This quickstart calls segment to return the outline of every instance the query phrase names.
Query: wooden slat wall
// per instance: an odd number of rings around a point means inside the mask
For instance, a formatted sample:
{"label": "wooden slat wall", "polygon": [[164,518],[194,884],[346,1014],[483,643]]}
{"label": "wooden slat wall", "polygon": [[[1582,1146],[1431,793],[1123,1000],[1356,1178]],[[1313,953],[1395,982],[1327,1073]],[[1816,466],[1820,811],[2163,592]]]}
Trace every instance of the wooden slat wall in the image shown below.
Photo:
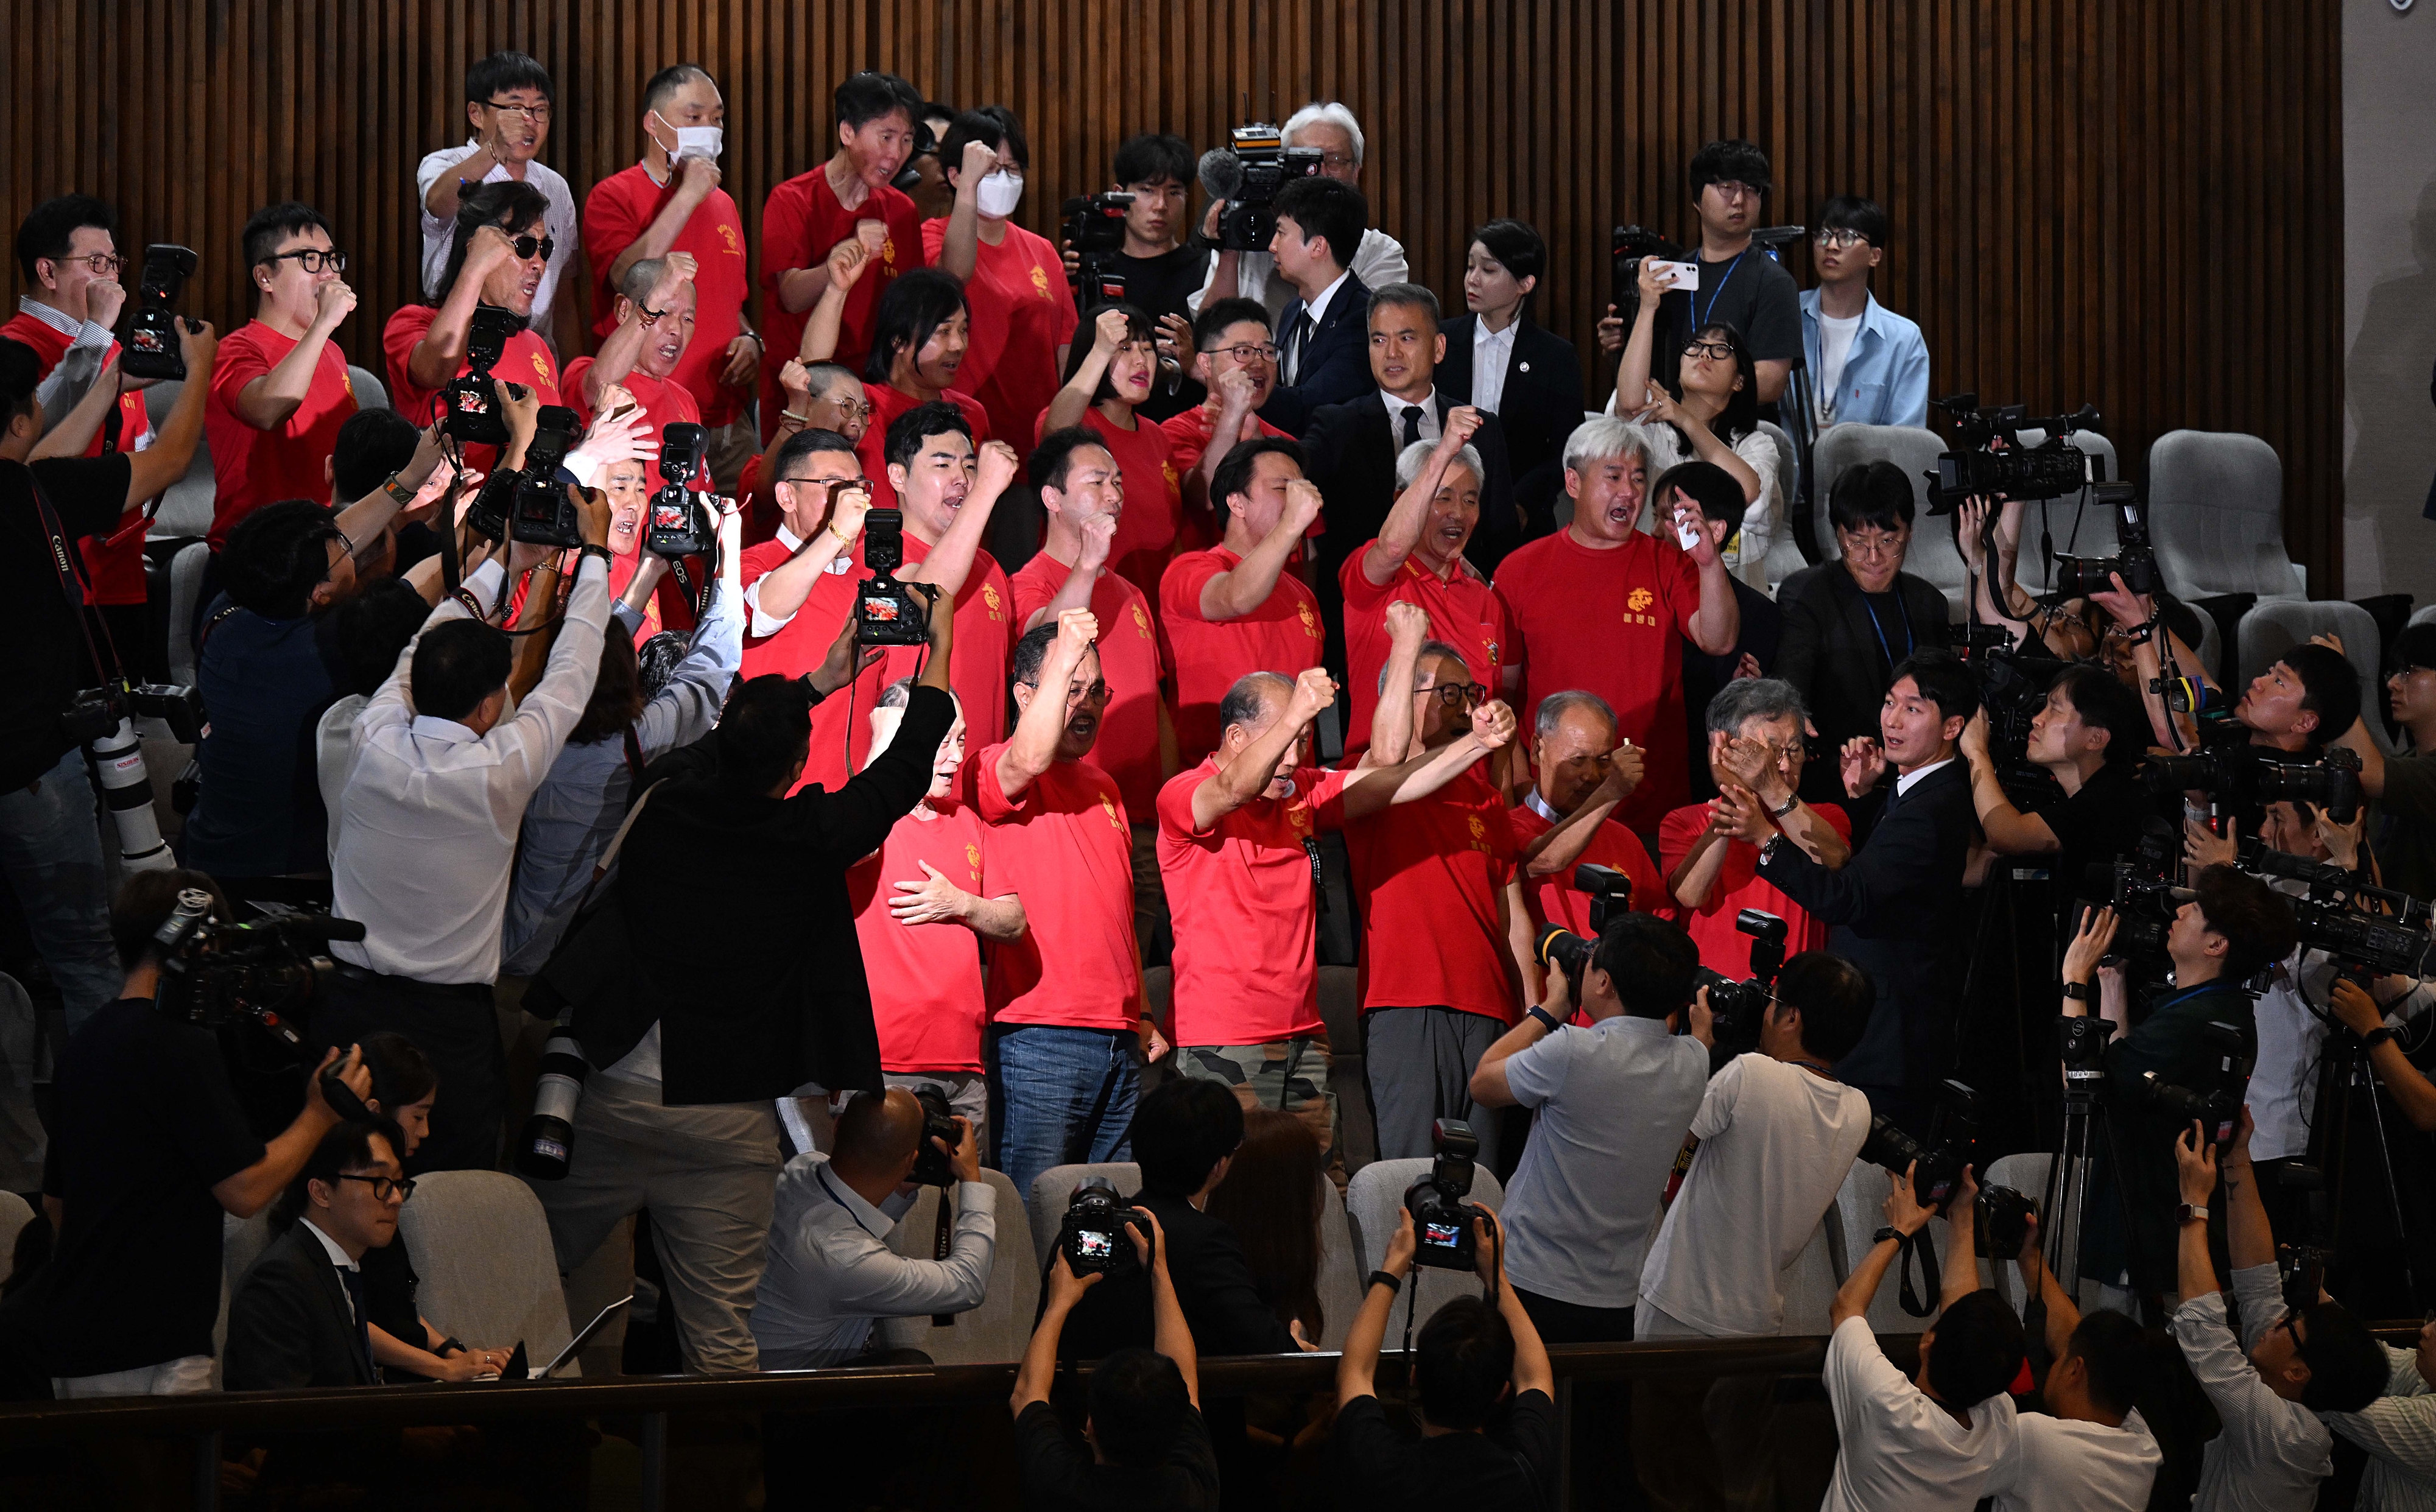
{"label": "wooden slat wall", "polygon": [[768,186],[818,162],[831,142],[828,89],[853,67],[894,67],[939,99],[1011,104],[1026,123],[1035,155],[1021,220],[1049,231],[1060,198],[1099,184],[1116,141],[1136,130],[1173,129],[1204,148],[1242,118],[1278,118],[1315,95],[1343,97],[1366,123],[1374,217],[1407,244],[1418,275],[1456,305],[1467,228],[1496,214],[1532,220],[1553,248],[1540,317],[1584,347],[1609,292],[1608,235],[1619,219],[1689,230],[1682,167],[1701,141],[1729,132],[1759,141],[1777,165],[1769,219],[1809,221],[1827,194],[1856,190],[1888,205],[1897,231],[1880,294],[1927,331],[1937,388],[2049,408],[2094,401],[2131,467],[2158,432],[2181,426],[2257,432],[2285,459],[2288,542],[2321,594],[2340,586],[2340,82],[2336,7],[2280,0],[0,0],[11,107],[0,121],[0,215],[73,187],[117,203],[129,243],[180,239],[205,254],[194,305],[225,324],[241,314],[235,233],[254,205],[293,195],[332,216],[366,299],[343,339],[357,360],[376,359],[378,320],[410,294],[414,270],[413,165],[422,152],[463,136],[459,83],[467,59],[504,44],[534,52],[559,78],[559,122],[547,158],[581,188],[635,157],[642,80],[667,61],[696,60],[721,78],[731,111],[725,174],[754,233]]}

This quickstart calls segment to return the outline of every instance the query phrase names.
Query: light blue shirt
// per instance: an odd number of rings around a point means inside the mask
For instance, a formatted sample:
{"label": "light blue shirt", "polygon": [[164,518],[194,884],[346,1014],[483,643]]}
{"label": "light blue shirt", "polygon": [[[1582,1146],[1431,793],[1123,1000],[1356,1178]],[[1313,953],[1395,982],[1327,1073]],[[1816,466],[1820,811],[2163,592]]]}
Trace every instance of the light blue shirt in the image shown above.
{"label": "light blue shirt", "polygon": [[[1929,391],[1929,356],[1919,324],[1884,307],[1872,295],[1868,295],[1861,325],[1842,368],[1832,408],[1834,422],[1924,427]],[[1815,381],[1823,370],[1818,288],[1800,292],[1805,363]]]}

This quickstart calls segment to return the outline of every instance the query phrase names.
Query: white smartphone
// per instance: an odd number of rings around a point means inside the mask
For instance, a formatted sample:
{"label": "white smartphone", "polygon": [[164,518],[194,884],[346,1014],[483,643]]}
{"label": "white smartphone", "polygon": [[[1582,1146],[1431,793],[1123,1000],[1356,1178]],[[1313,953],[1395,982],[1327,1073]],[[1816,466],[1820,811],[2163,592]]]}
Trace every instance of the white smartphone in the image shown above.
{"label": "white smartphone", "polygon": [[1679,519],[1676,528],[1680,546],[1687,552],[1695,548],[1699,539],[1700,532],[1695,525]]}
{"label": "white smartphone", "polygon": [[1699,285],[1699,264],[1696,261],[1674,262],[1660,260],[1658,267],[1667,271],[1667,287],[1673,291],[1696,291]]}

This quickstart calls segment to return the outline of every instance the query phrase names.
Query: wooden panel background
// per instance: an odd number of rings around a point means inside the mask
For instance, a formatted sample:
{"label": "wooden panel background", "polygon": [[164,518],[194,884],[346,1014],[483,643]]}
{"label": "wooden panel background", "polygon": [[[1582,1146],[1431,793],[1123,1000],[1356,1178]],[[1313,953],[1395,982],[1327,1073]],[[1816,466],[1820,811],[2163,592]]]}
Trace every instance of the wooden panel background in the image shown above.
{"label": "wooden panel background", "polygon": [[[1770,151],[1778,179],[1767,219],[1808,222],[1826,195],[1860,191],[1888,205],[1896,230],[1880,293],[1925,327],[1938,393],[1968,389],[2044,412],[2091,400],[2134,471],[2155,434],[2181,426],[2262,434],[2285,460],[2288,541],[2322,595],[2340,587],[2340,70],[2337,7],[2314,0],[0,0],[0,37],[14,105],[0,121],[0,210],[13,221],[43,196],[80,188],[119,205],[123,244],[183,240],[206,259],[193,304],[224,325],[241,313],[235,235],[252,207],[292,195],[331,216],[365,302],[341,339],[357,360],[376,359],[379,319],[410,295],[414,270],[413,165],[423,151],[464,137],[460,88],[466,60],[500,45],[531,50],[558,78],[558,120],[545,158],[582,190],[637,154],[642,80],[668,61],[698,61],[721,79],[730,109],[726,176],[754,233],[768,186],[826,155],[832,84],[855,67],[892,67],[939,100],[1010,104],[1026,123],[1035,159],[1020,219],[1049,231],[1060,198],[1100,184],[1116,141],[1141,129],[1169,129],[1206,148],[1241,118],[1278,118],[1316,96],[1344,98],[1365,122],[1373,216],[1411,251],[1416,274],[1457,308],[1467,228],[1497,214],[1530,219],[1553,248],[1540,317],[1584,347],[1609,290],[1608,234],[1620,219],[1689,230],[1682,167],[1704,139],[1743,134]],[[1806,286],[1806,251],[1787,259]]]}

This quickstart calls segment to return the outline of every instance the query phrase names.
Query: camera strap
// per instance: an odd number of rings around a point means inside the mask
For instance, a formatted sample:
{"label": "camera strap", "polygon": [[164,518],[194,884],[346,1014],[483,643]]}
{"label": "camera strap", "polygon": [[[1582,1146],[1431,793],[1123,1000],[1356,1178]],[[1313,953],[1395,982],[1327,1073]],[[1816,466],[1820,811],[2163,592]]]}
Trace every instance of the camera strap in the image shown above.
{"label": "camera strap", "polygon": [[[933,1260],[943,1262],[948,1259],[951,1246],[954,1214],[952,1201],[953,1185],[939,1189],[933,1247]],[[934,1328],[953,1327],[957,1318],[954,1313],[933,1313],[930,1321]]]}
{"label": "camera strap", "polygon": [[[1936,1302],[1941,1295],[1940,1269],[1934,1243],[1923,1227],[1919,1233],[1898,1239],[1899,1300],[1905,1312],[1912,1317],[1927,1318],[1937,1312]],[[1921,1282],[1927,1299],[1923,1302],[1922,1293],[1914,1288],[1913,1260],[1916,1256],[1919,1262]]]}
{"label": "camera strap", "polygon": [[78,555],[71,547],[63,524],[30,466],[26,467],[27,481],[47,538],[50,558],[67,603],[78,623],[99,686],[118,686],[126,682],[106,621],[102,625],[102,641],[96,641],[93,614],[87,613],[93,602]]}

